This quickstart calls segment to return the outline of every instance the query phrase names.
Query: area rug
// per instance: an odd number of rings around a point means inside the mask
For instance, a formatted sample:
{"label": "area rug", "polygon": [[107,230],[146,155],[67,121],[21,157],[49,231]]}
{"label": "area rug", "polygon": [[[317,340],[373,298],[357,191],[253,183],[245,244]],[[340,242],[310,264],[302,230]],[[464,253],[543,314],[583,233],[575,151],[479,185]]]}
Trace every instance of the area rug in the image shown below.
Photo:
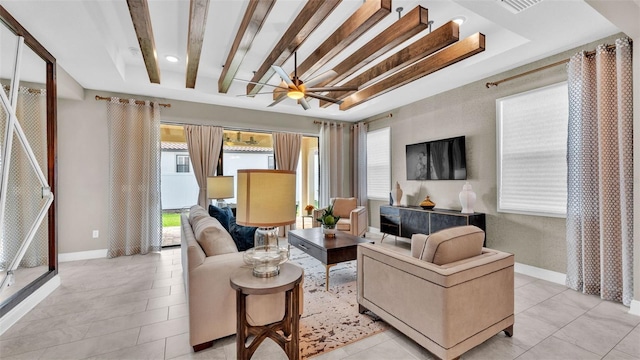
{"label": "area rug", "polygon": [[332,350],[386,330],[390,327],[371,312],[363,314],[358,314],[356,274],[356,261],[345,262],[331,267],[329,292],[325,291],[325,267],[317,260],[296,248],[292,247],[290,261],[303,267],[305,272],[304,287],[304,311],[300,321],[300,353],[302,358],[308,358]]}

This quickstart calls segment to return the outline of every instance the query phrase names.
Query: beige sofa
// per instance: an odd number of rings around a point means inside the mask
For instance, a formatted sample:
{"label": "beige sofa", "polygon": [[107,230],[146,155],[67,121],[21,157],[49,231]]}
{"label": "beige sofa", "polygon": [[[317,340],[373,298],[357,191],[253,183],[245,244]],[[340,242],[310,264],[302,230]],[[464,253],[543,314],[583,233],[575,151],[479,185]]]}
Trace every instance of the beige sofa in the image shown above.
{"label": "beige sofa", "polygon": [[457,358],[462,354],[502,331],[511,336],[513,332],[514,316],[514,256],[510,254],[482,247],[485,232],[474,226],[465,226],[440,231],[429,236],[418,234],[412,237],[412,256],[403,255],[380,246],[360,244],[358,248],[357,266],[358,300],[361,313],[368,309],[441,359]]}
{"label": "beige sofa", "polygon": [[[340,217],[340,219],[336,225],[337,230],[344,231],[356,236],[364,236],[368,227],[368,215],[366,207],[357,205],[357,199],[352,197],[353,198],[332,198],[330,201],[333,206],[333,214]],[[314,210],[313,215],[313,227],[318,227],[322,224],[315,219],[322,217],[322,212],[326,209],[322,208]]]}
{"label": "beige sofa", "polygon": [[[243,253],[238,251],[229,234],[215,218],[211,217],[202,207],[194,206],[188,214],[181,214],[181,244],[183,273],[189,311],[189,334],[190,344],[196,352],[211,346],[214,340],[236,333],[236,295],[229,282],[230,276],[241,267],[244,266]],[[252,295],[247,298],[247,312],[250,324],[257,325],[269,324],[282,319],[284,315],[284,293],[271,295]],[[224,253],[207,255],[206,251],[220,251]],[[303,300],[301,295],[301,313]],[[212,240],[207,243],[207,237]],[[196,235],[200,237],[198,242]]]}

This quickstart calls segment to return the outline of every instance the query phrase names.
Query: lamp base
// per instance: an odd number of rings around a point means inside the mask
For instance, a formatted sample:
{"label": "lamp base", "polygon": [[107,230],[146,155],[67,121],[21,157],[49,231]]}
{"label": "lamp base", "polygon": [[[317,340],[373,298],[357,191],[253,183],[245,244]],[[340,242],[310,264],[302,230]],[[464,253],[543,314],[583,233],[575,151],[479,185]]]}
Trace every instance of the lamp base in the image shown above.
{"label": "lamp base", "polygon": [[250,249],[245,252],[244,259],[246,263],[253,266],[253,276],[264,278],[276,276],[279,274],[279,265],[287,261],[289,257],[289,248],[279,247],[279,239],[276,227],[259,227],[256,231],[254,237],[254,248]]}
{"label": "lamp base", "polygon": [[268,247],[272,246],[277,248],[279,243],[278,233],[278,229],[275,227],[258,227],[254,235],[254,247],[262,246],[266,246]]}
{"label": "lamp base", "polygon": [[223,208],[228,206],[224,199],[211,199],[210,202],[210,204],[219,208]]}

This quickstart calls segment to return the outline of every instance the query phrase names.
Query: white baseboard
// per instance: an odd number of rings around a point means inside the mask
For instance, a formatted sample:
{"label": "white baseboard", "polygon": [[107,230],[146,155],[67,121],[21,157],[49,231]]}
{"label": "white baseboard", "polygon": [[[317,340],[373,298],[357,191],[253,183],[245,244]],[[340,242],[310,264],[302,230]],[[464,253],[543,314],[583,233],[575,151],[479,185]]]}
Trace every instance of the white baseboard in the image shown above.
{"label": "white baseboard", "polygon": [[29,296],[0,318],[0,335],[1,335],[12,326],[50,294],[61,284],[60,277],[56,275]]}
{"label": "white baseboard", "polygon": [[84,251],[80,252],[64,253],[59,253],[58,258],[58,262],[65,262],[83,260],[102,258],[106,258],[107,256],[108,249],[98,249],[100,250]]}
{"label": "white baseboard", "polygon": [[629,314],[640,316],[640,300],[632,300],[630,307]]}
{"label": "white baseboard", "polygon": [[566,274],[561,273],[536,267],[516,262],[514,268],[515,272],[533,277],[544,280],[563,285],[566,285]]}

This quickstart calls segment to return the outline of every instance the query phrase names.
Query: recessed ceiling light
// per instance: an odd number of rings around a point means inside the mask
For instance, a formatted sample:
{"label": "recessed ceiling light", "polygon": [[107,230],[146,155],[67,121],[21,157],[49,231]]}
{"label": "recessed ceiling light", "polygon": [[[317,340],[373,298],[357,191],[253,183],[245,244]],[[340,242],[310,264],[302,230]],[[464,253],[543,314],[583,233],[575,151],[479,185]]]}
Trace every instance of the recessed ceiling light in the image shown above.
{"label": "recessed ceiling light", "polygon": [[451,20],[459,25],[462,25],[466,20],[467,19],[463,16],[459,16],[454,18]]}
{"label": "recessed ceiling light", "polygon": [[170,62],[175,63],[179,61],[179,58],[175,56],[171,55],[167,55],[166,54],[165,59]]}

